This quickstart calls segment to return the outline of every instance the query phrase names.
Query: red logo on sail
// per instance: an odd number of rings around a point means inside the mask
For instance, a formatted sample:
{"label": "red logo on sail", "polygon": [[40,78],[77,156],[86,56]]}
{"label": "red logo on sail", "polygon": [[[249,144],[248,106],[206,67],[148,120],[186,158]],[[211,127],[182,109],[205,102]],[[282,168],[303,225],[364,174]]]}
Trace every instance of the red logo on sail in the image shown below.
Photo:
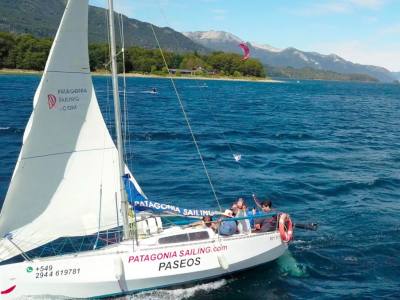
{"label": "red logo on sail", "polygon": [[48,94],[48,105],[49,109],[53,109],[56,106],[57,100],[56,96],[52,94]]}
{"label": "red logo on sail", "polygon": [[3,291],[1,291],[2,296],[4,294],[8,294],[12,292],[16,287],[16,285],[12,286],[9,288]]}

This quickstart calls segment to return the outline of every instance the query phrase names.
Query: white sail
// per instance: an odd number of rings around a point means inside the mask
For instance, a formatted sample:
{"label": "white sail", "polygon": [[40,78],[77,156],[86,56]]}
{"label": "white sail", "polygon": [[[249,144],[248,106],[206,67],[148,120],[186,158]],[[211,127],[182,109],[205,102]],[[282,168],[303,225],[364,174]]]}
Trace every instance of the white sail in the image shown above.
{"label": "white sail", "polygon": [[[23,144],[0,216],[0,238],[11,233],[15,243],[25,252],[60,237],[85,235],[117,226],[117,215],[120,209],[120,187],[117,151],[108,131],[100,111],[92,83],[89,66],[88,49],[88,0],[69,0],[50,52],[43,76],[35,95],[33,111],[24,134]],[[0,242],[0,262],[21,253],[4,237]],[[141,188],[136,184],[139,192]]]}

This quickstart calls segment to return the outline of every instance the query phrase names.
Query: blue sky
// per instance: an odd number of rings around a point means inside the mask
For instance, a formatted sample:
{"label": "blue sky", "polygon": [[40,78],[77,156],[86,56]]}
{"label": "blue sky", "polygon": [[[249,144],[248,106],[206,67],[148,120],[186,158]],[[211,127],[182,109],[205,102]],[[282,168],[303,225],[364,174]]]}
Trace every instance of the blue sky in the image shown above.
{"label": "blue sky", "polygon": [[[307,51],[315,51],[325,54],[335,53],[344,58],[358,63],[379,65],[387,68],[392,71],[400,71],[400,0],[289,0],[285,1],[271,0],[140,0],[115,0],[115,9],[127,16],[152,23],[158,26],[169,26],[178,31],[221,30],[233,33],[246,41],[256,42],[260,44],[268,44],[277,48],[294,47]],[[90,0],[90,4],[105,7],[106,0]]]}

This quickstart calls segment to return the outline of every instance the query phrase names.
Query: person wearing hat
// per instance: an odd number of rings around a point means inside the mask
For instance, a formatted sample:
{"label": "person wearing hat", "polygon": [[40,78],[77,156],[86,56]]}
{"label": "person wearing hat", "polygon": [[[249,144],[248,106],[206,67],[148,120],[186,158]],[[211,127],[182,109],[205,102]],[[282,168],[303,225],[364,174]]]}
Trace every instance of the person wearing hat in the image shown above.
{"label": "person wearing hat", "polygon": [[230,220],[228,219],[233,217],[233,213],[231,210],[227,209],[222,215],[225,217],[219,220],[218,233],[221,235],[225,236],[229,236],[235,234],[237,231],[237,224],[235,220]]}

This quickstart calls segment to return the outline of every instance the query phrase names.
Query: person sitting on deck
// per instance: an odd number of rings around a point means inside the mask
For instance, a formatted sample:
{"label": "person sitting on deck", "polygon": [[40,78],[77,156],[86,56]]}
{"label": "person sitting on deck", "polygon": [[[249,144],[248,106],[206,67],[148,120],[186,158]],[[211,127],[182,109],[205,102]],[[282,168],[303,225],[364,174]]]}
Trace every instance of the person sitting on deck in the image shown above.
{"label": "person sitting on deck", "polygon": [[[260,218],[256,218],[255,221],[255,229],[256,231],[265,232],[272,231],[276,229],[277,220],[277,216],[276,215],[271,217],[265,216]],[[270,200],[266,200],[261,203],[262,213],[267,214],[265,213],[270,213],[272,210],[272,203]]]}
{"label": "person sitting on deck", "polygon": [[223,214],[226,218],[221,218],[219,221],[218,231],[217,232],[221,235],[227,236],[235,234],[237,231],[237,224],[235,220],[226,220],[233,217],[233,213],[231,210],[227,209]]}
{"label": "person sitting on deck", "polygon": [[213,224],[212,220],[212,216],[203,216],[202,219],[202,221],[205,227],[212,228]]}
{"label": "person sitting on deck", "polygon": [[211,228],[215,231],[216,228],[215,223],[214,221],[213,223],[212,216],[206,216],[202,217],[201,221],[199,221],[189,224],[188,227],[195,227],[207,229],[205,228]]}

